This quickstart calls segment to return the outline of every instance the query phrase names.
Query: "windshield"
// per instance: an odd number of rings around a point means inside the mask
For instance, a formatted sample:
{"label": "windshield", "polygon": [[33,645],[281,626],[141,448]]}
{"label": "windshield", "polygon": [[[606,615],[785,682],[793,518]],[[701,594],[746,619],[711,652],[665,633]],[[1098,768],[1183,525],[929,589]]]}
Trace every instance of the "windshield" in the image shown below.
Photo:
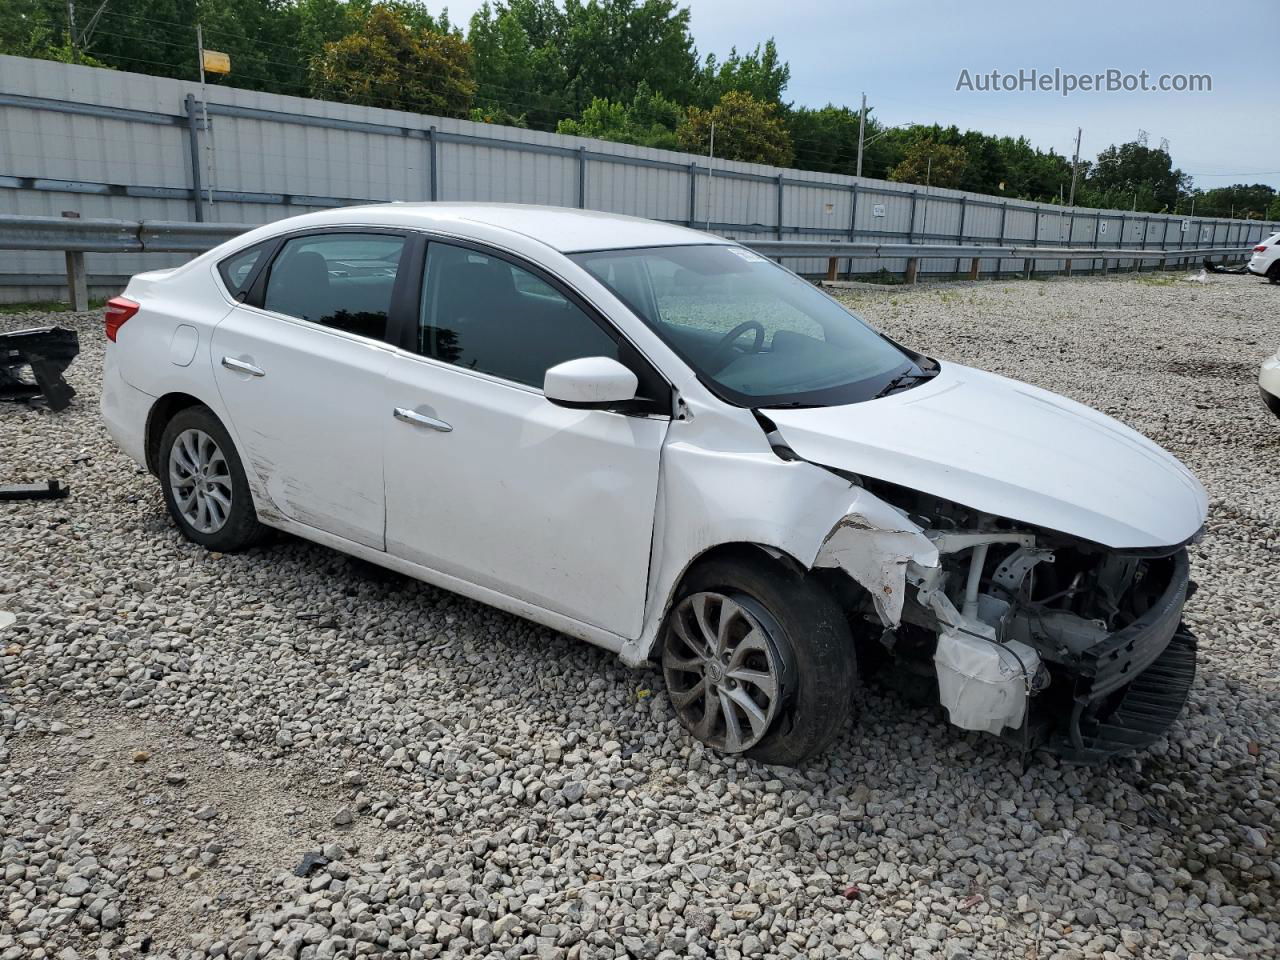
{"label": "windshield", "polygon": [[693,245],[580,253],[571,257],[625,302],[725,400],[749,407],[837,405],[872,399],[891,386],[897,387],[928,375],[933,364],[895,345],[814,286],[748,248],[724,245]]}

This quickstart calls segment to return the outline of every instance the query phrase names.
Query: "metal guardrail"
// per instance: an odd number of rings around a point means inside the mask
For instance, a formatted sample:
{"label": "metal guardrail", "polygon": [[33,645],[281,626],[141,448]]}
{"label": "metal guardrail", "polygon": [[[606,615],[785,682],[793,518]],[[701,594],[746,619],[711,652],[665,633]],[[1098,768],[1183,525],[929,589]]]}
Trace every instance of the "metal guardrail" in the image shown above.
{"label": "metal guardrail", "polygon": [[[258,226],[250,224],[168,221],[144,221],[0,215],[0,249],[32,251],[59,250],[66,252],[68,285],[74,310],[87,309],[88,298],[83,256],[85,252],[203,252]],[[906,282],[915,282],[920,259],[970,260],[969,277],[977,279],[981,260],[1023,260],[1025,275],[1030,276],[1038,260],[1071,261],[1092,262],[1103,261],[1104,273],[1110,261],[1184,261],[1215,257],[1245,257],[1251,250],[1245,246],[1185,249],[1061,247],[1047,246],[896,244],[807,241],[750,241],[744,243],[759,253],[779,260],[828,258],[828,279],[836,279],[839,260],[907,259]]]}
{"label": "metal guardrail", "polygon": [[257,226],[249,224],[224,224],[170,221],[145,221],[0,215],[0,249],[33,251],[42,250],[58,250],[70,252],[202,252]]}
{"label": "metal guardrail", "polygon": [[927,259],[1024,259],[1028,258],[1062,260],[1118,259],[1133,260],[1199,259],[1208,256],[1245,255],[1251,247],[1227,247],[1170,249],[1114,248],[954,244],[950,245],[922,244],[893,244],[797,241],[767,241],[745,240],[745,245],[767,256],[784,259],[809,258],[896,259],[906,258]]}

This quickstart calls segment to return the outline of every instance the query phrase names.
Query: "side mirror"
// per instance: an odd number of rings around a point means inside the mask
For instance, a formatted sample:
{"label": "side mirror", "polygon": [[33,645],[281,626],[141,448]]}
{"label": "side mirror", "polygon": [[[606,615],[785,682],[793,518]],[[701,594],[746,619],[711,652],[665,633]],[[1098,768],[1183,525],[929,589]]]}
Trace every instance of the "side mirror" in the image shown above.
{"label": "side mirror", "polygon": [[582,409],[599,409],[634,399],[638,388],[638,379],[633,372],[614,359],[598,356],[566,361],[546,370],[543,391],[548,400],[561,406]]}

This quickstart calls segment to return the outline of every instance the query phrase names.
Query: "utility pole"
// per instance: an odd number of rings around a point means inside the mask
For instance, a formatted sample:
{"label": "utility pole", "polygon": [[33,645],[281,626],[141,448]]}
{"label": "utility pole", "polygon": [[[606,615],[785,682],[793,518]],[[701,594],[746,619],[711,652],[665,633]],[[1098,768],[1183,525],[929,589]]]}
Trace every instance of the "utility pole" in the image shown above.
{"label": "utility pole", "polygon": [[1074,200],[1076,189],[1079,165],[1079,157],[1082,133],[1082,128],[1078,127],[1075,151],[1072,168],[1072,176],[1070,192],[1069,206],[1074,206]]}
{"label": "utility pole", "polygon": [[712,163],[714,156],[715,123],[713,119],[710,129],[710,140],[708,158],[708,199],[706,229],[709,233],[711,224],[713,198],[712,187],[712,178],[713,174]]}
{"label": "utility pole", "polygon": [[198,21],[196,27],[197,50],[204,131],[206,135],[205,139],[209,162],[208,185],[207,197],[210,210],[214,207],[213,184],[215,171],[214,167],[213,136],[207,106],[207,93],[203,43],[202,24]]}
{"label": "utility pole", "polygon": [[858,146],[856,173],[858,177],[862,176],[865,135],[866,105],[866,96],[863,91],[861,99]]}
{"label": "utility pole", "polygon": [[68,30],[69,42],[74,55],[76,48],[75,13],[74,0],[67,0]]}

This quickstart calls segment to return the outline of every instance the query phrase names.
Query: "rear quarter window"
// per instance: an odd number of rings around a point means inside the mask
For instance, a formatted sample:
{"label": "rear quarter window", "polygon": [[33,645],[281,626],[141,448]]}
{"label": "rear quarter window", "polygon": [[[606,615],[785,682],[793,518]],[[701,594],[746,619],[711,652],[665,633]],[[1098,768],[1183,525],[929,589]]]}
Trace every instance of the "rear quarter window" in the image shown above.
{"label": "rear quarter window", "polygon": [[249,287],[268,244],[262,243],[236,253],[219,262],[218,269],[221,277],[230,294],[240,300],[247,294]]}

